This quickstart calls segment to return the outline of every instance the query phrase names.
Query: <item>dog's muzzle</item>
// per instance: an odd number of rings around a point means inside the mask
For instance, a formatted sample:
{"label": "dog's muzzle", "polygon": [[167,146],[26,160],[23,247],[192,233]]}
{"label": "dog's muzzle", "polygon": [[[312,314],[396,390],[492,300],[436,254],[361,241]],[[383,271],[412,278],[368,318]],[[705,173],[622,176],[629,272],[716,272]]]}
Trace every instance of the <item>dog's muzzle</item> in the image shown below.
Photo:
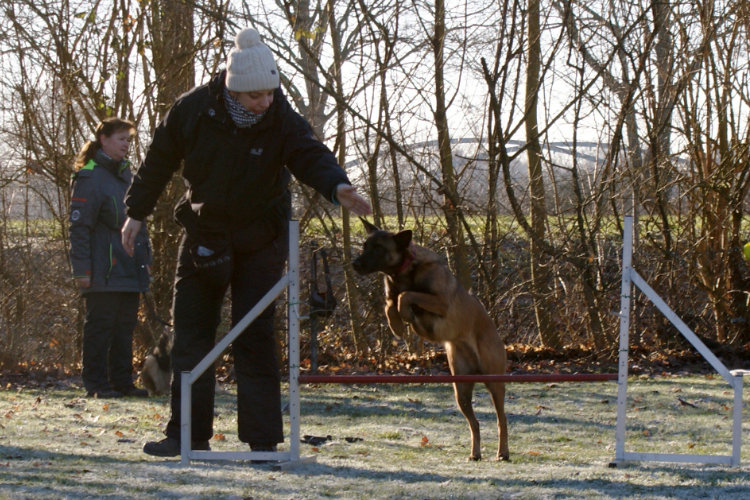
{"label": "dog's muzzle", "polygon": [[353,261],[352,266],[357,273],[363,275],[373,272],[370,268],[369,270],[367,265],[363,261],[361,256]]}

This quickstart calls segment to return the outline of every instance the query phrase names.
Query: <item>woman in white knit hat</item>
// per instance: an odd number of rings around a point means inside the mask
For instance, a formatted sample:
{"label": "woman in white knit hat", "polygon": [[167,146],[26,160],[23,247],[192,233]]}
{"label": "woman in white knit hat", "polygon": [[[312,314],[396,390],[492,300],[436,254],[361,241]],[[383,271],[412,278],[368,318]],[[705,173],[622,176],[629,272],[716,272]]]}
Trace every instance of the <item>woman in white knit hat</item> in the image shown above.
{"label": "woman in white knit hat", "polygon": [[[122,231],[123,246],[131,250],[136,232],[153,209],[166,184],[181,165],[188,190],[174,212],[184,231],[179,253],[174,290],[173,312],[175,333],[172,361],[173,374],[192,369],[213,347],[224,295],[231,286],[233,324],[237,323],[283,275],[288,244],[288,222],[291,214],[290,173],[328,199],[360,216],[371,212],[370,203],[358,194],[331,151],[314,137],[310,125],[292,108],[279,87],[280,79],[274,57],[255,29],[247,28],[238,33],[228,58],[226,70],[208,82],[179,97],[155,131],[144,161],[139,166],[126,200],[128,218]],[[275,450],[277,444],[283,442],[279,362],[275,345],[272,304],[232,345],[238,389],[238,437],[257,451]],[[192,385],[192,449],[209,449],[208,440],[213,436],[214,374],[212,367]],[[171,391],[171,415],[164,440],[145,443],[144,452],[158,456],[177,456],[180,452],[180,377],[174,376]]]}

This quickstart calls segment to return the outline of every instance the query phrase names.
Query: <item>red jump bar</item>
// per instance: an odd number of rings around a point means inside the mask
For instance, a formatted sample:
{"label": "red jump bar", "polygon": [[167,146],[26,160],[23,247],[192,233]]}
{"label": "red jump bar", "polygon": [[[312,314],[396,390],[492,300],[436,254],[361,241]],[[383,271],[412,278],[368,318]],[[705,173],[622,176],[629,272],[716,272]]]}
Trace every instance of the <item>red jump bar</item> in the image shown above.
{"label": "red jump bar", "polygon": [[618,376],[615,372],[605,374],[530,374],[526,375],[518,374],[492,375],[301,375],[298,379],[300,384],[325,384],[330,383],[334,384],[417,383],[489,382],[592,382],[616,380]]}

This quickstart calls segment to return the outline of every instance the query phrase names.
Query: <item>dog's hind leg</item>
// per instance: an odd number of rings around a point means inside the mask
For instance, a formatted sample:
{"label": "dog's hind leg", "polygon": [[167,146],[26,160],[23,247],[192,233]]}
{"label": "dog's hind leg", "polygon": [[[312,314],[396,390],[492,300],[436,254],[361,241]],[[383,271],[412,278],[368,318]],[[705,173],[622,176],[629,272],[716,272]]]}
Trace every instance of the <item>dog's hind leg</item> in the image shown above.
{"label": "dog's hind leg", "polygon": [[470,429],[472,442],[469,460],[477,461],[481,460],[480,432],[479,423],[474,413],[472,405],[472,398],[474,383],[453,383],[454,391],[457,404],[460,410],[468,422]]}
{"label": "dog's hind leg", "polygon": [[508,431],[507,424],[507,420],[504,409],[505,389],[505,384],[501,382],[494,382],[485,384],[490,394],[497,416],[498,438],[498,443],[497,460],[501,460],[505,461],[509,460]]}
{"label": "dog's hind leg", "polygon": [[[455,397],[458,407],[466,419],[470,427],[472,443],[469,459],[476,461],[481,460],[481,452],[479,423],[473,411],[472,402],[474,383],[470,382],[453,384]],[[466,375],[474,373],[478,373],[478,361],[475,351],[471,347],[464,343],[447,342],[444,344],[450,369],[452,375]]]}
{"label": "dog's hind leg", "polygon": [[[505,391],[505,384],[501,382],[493,382],[485,384],[490,394],[497,416],[498,438],[498,445],[497,460],[509,460],[508,434],[507,421],[504,409]],[[506,370],[507,357],[504,344],[499,339],[496,333],[492,330],[491,334],[484,337],[486,340],[482,343],[485,347],[480,354],[481,373],[488,374],[503,374]]]}

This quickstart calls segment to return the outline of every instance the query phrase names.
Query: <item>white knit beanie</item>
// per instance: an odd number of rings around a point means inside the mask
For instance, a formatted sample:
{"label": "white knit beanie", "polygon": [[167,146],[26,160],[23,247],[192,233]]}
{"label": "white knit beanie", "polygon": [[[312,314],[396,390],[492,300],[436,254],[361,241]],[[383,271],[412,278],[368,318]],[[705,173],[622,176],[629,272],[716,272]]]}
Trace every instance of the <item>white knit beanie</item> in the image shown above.
{"label": "white knit beanie", "polygon": [[227,60],[227,71],[225,83],[228,90],[238,92],[249,92],[279,88],[280,80],[275,61],[270,49],[260,41],[259,33],[254,28],[246,28],[238,33],[235,38],[235,46],[231,51]]}

